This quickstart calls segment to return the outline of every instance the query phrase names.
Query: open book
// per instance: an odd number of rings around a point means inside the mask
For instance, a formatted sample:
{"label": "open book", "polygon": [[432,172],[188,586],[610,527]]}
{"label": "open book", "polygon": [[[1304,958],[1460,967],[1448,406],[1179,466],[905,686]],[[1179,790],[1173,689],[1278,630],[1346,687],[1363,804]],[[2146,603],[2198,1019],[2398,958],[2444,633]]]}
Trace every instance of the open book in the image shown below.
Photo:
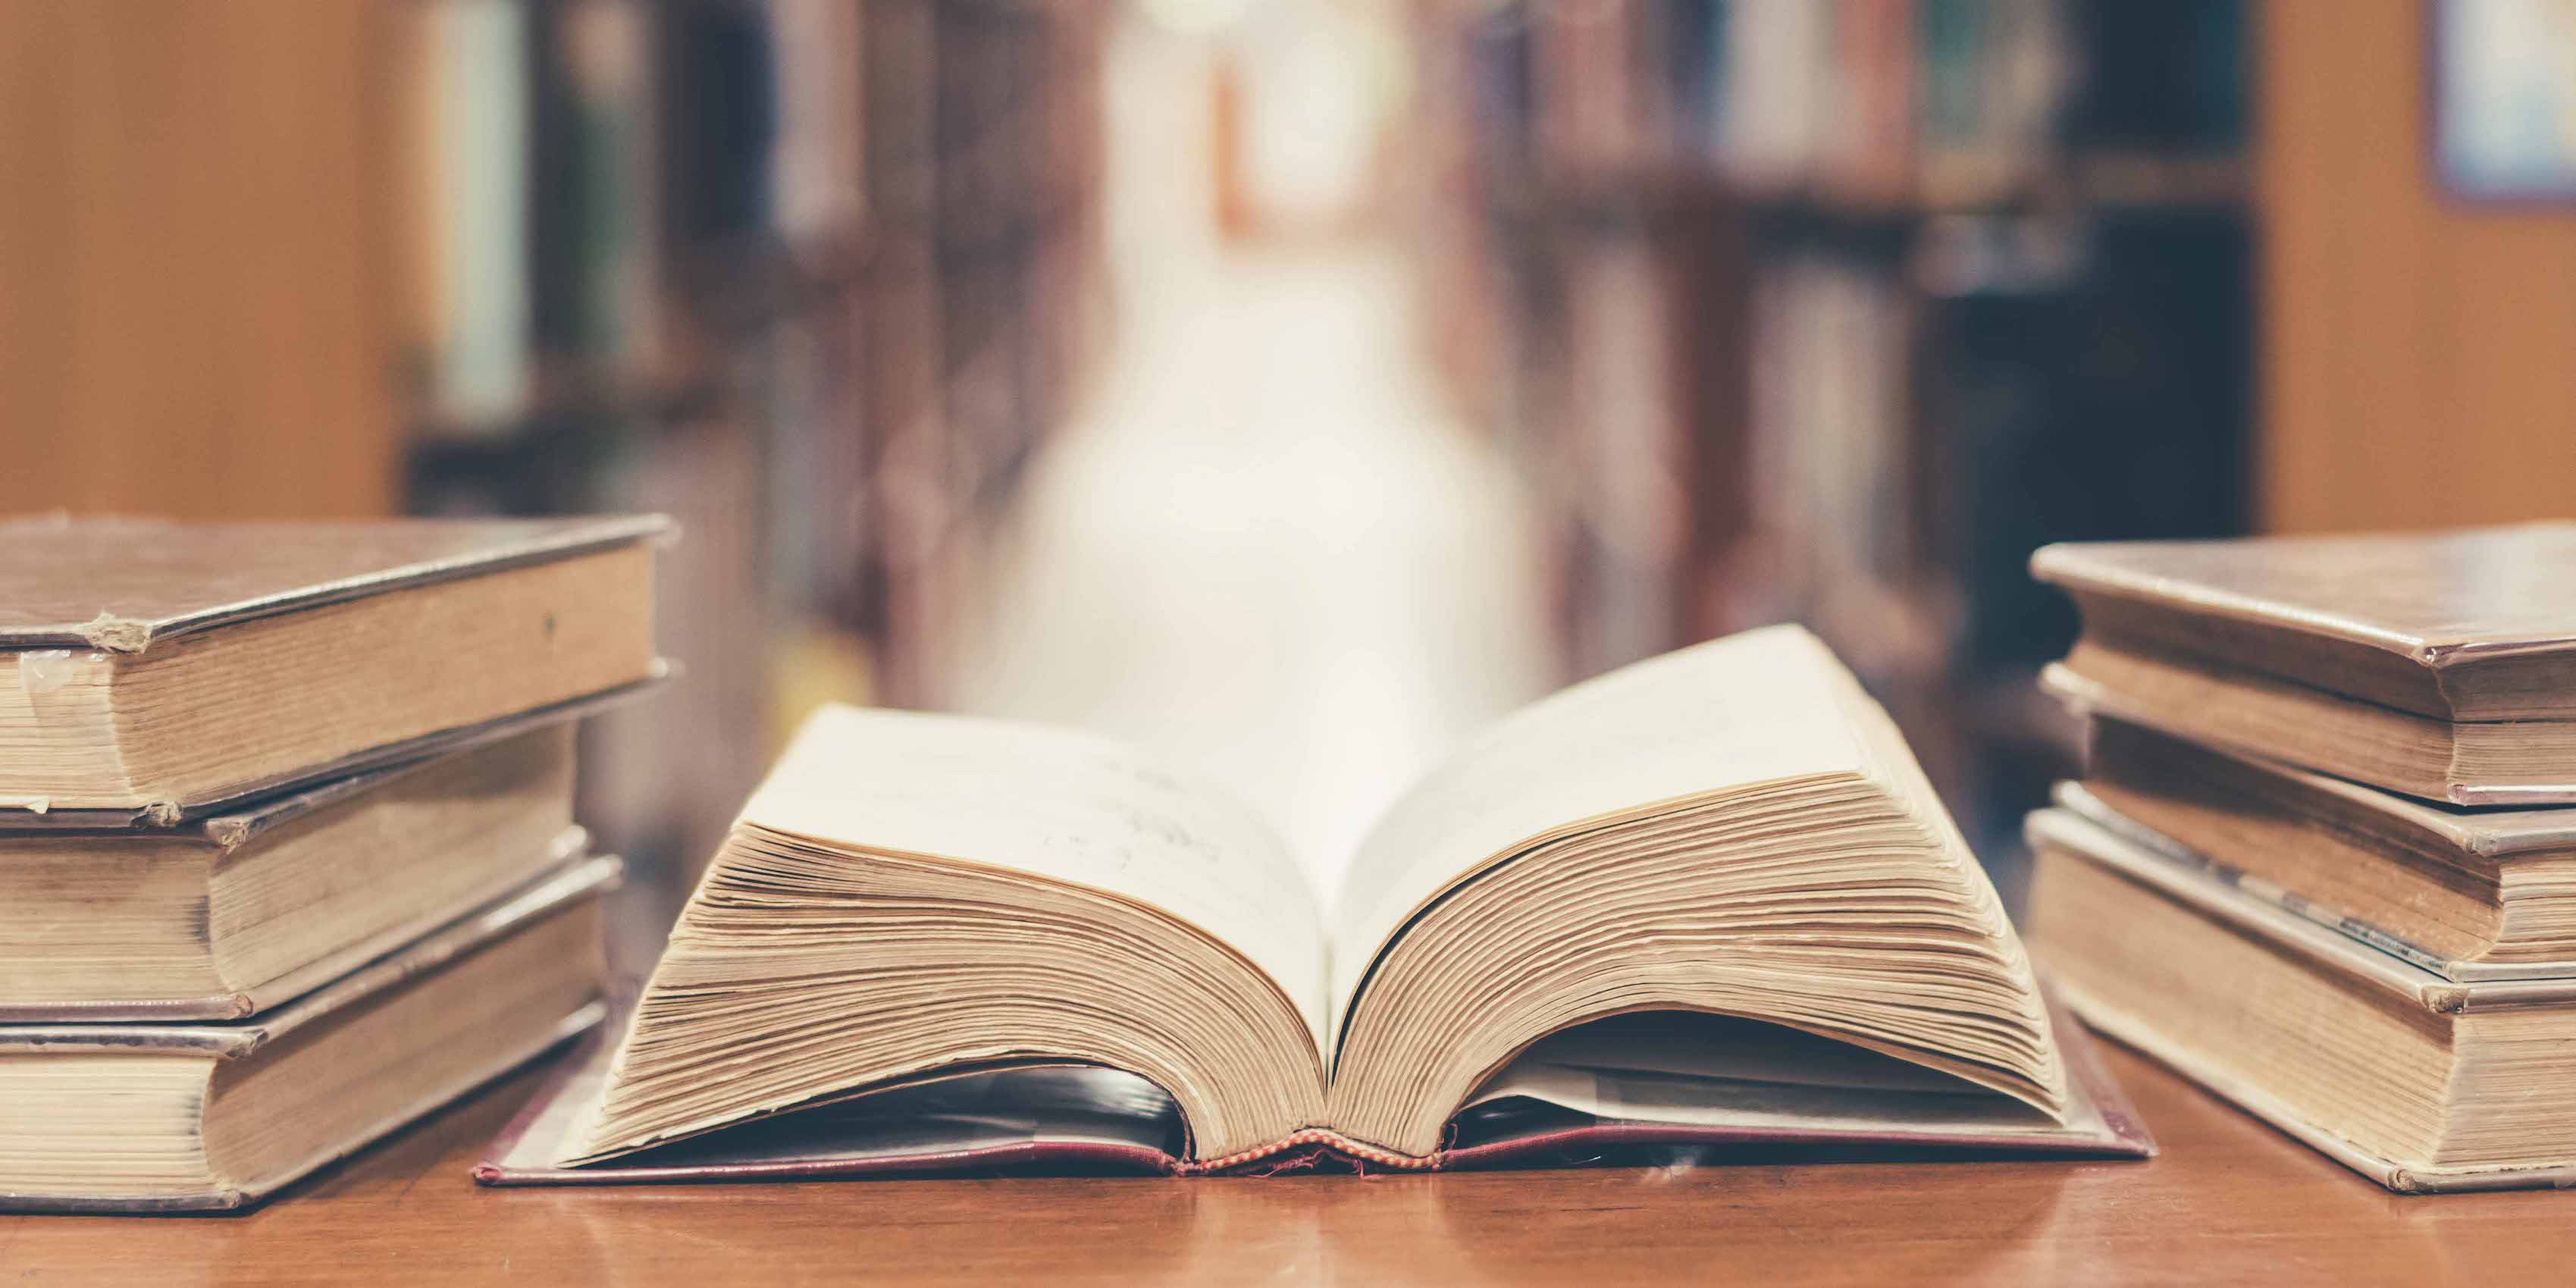
{"label": "open book", "polygon": [[1083,734],[952,717],[830,708],[813,718],[741,814],[616,1038],[574,1064],[505,1137],[477,1176],[492,1184],[847,1173],[1049,1159],[1125,1162],[1167,1171],[1273,1170],[1331,1157],[1383,1168],[1451,1166],[1622,1141],[1881,1141],[2142,1156],[2147,1140],[2051,1011],[1993,891],[1889,720],[1820,643],[1798,628],[1772,628],[1670,654],[1566,690],[1501,721],[1403,795],[1354,854],[1340,908],[1319,914],[1288,854],[1251,813],[1204,785]]}

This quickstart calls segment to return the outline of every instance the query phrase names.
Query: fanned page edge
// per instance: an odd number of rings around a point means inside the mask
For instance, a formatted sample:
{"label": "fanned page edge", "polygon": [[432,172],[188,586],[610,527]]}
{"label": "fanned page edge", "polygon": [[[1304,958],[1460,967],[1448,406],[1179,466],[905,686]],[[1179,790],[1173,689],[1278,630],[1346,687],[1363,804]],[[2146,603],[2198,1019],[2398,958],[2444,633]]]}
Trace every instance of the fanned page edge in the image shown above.
{"label": "fanned page edge", "polygon": [[[1072,728],[986,718],[827,704],[809,717],[733,822],[733,834],[759,833],[859,857],[875,856],[969,872],[991,873],[1085,892],[1202,939],[1260,981],[1305,1034],[1318,1106],[1326,1088],[1328,1044],[1321,1023],[1328,1012],[1321,920],[1309,887],[1267,822],[1212,781],[1169,766],[1113,740]],[[1216,925],[1131,881],[1124,886],[1071,873],[1065,864],[1014,863],[969,856],[1009,851],[1010,847],[978,844],[890,845],[864,841],[834,818],[854,807],[836,778],[831,807],[816,803],[817,767],[845,777],[851,769],[846,753],[836,754],[834,738],[865,738],[870,726],[911,729],[934,745],[910,747],[907,762],[961,753],[962,743],[1003,738],[1036,749],[1051,782],[1072,774],[1077,755],[1123,774],[1159,780],[1159,789],[1205,813],[1189,821],[1212,826],[1212,836],[1181,827],[1176,834],[1206,840],[1251,840],[1252,846],[1219,845],[1213,850],[1239,865],[1246,856],[1262,860],[1267,880],[1284,877],[1313,930],[1308,945],[1315,957],[1309,997],[1301,1000],[1277,966]],[[670,1140],[716,1134],[756,1119],[806,1106],[803,1102],[758,1109],[716,1125],[698,1127]],[[601,1057],[615,1076],[622,1048],[633,1035],[632,1009],[610,1026],[614,1043]],[[565,1143],[591,1135],[598,1102],[564,1132]],[[701,876],[689,902],[696,904],[721,871],[722,857]],[[1278,902],[1255,899],[1254,920],[1275,921]],[[647,995],[659,984],[668,949],[643,987]],[[888,811],[880,806],[870,822],[884,826]],[[906,826],[917,829],[925,826],[918,813]],[[916,829],[909,841],[933,839]]]}
{"label": "fanned page edge", "polygon": [[[1447,777],[1473,773],[1480,757],[1537,737],[1527,726],[1582,709],[1586,694],[1596,707],[1622,684],[1646,688],[1649,675],[1722,665],[1726,654],[1759,655],[1765,648],[1798,653],[1825,664],[1814,672],[1842,710],[1850,709],[1845,689],[1857,691],[1857,682],[1830,649],[1801,626],[1783,625],[1753,629],[1635,663],[1568,687],[1505,716],[1411,784],[1376,819],[1354,853],[1338,902],[1324,917],[1330,974],[1328,1032],[1334,1037],[1327,1067],[1337,1067],[1339,1040],[1369,977],[1403,932],[1448,893],[1534,847],[1677,805],[1718,790],[1830,773],[1863,773],[1879,761],[1856,726],[1846,720],[1831,729],[1847,758],[1817,757],[1803,763],[1785,763],[1781,772],[1709,783],[1707,774],[1696,773],[1665,791],[1622,795],[1618,802],[1569,816],[1562,811],[1495,837],[1480,849],[1462,849],[1445,872],[1418,862],[1386,877],[1372,893],[1351,883],[1372,851],[1385,848],[1383,832]],[[1369,945],[1363,952],[1343,953],[1354,942]],[[1798,721],[1793,727],[1812,733],[1812,722]],[[1358,963],[1344,979],[1344,961]]]}
{"label": "fanned page edge", "polygon": [[[901,855],[931,863],[1007,874],[1084,890],[1125,903],[1195,932],[1243,962],[1265,979],[1312,1031],[1319,1065],[1329,1067],[1329,994],[1322,910],[1314,904],[1313,892],[1267,820],[1217,785],[1195,774],[1162,763],[1112,739],[1051,725],[829,704],[813,713],[746,803],[734,823],[820,846],[862,853]],[[936,737],[986,738],[1048,743],[1058,776],[1071,753],[1104,758],[1118,770],[1156,775],[1174,795],[1224,818],[1197,819],[1240,831],[1258,846],[1224,847],[1227,861],[1238,866],[1254,857],[1264,861],[1266,879],[1293,890],[1314,929],[1316,1007],[1299,998],[1294,978],[1283,978],[1277,962],[1187,907],[1174,907],[1136,882],[1125,886],[1068,872],[984,857],[983,846],[893,844],[883,835],[869,840],[824,823],[811,798],[789,774],[805,759],[820,759],[837,726],[848,726],[852,737],[866,724],[912,728]]]}
{"label": "fanned page edge", "polygon": [[[845,1179],[975,1173],[1010,1167],[1115,1168],[1177,1177],[1274,1175],[1310,1171],[1431,1172],[1505,1166],[1599,1149],[1666,1145],[1836,1145],[1938,1148],[2019,1157],[2146,1159],[2159,1148],[2123,1090],[2101,1063],[2093,1040],[2049,984],[2049,1020],[2069,1072],[2069,1088],[2098,1129],[2062,1127],[2047,1132],[2014,1133],[1751,1129],[1600,1123],[1422,1156],[1406,1155],[1320,1127],[1306,1127],[1270,1143],[1213,1160],[1188,1160],[1157,1150],[1092,1142],[1029,1140],[1004,1145],[841,1160],[641,1166],[612,1162],[576,1168],[526,1160],[558,1157],[562,1139],[534,1135],[550,1113],[608,1058],[613,1026],[604,1026],[560,1065],[487,1147],[471,1174],[478,1185],[498,1188]],[[556,1115],[561,1124],[579,1120],[578,1105]]]}
{"label": "fanned page edge", "polygon": [[[1793,771],[1657,796],[1542,828],[1476,858],[1429,886],[1394,875],[1373,900],[1380,911],[1360,924],[1384,927],[1345,987],[1338,958],[1358,910],[1339,906],[1327,916],[1328,969],[1333,973],[1325,1055],[1328,1084],[1342,1075],[1338,1058],[1352,1018],[1380,964],[1418,921],[1450,894],[1542,846],[1739,788],[1817,776],[1809,771],[1851,774],[1876,786],[1936,835],[1965,883],[1964,897],[1991,925],[2020,968],[2030,1020],[2069,1108],[2074,1098],[2073,1076],[2026,945],[1987,873],[1892,718],[1827,644],[1799,625],[1789,624],[1750,630],[1634,664],[1551,695],[1522,712],[1551,707],[1560,718],[1577,707],[1568,696],[1618,684],[1624,678],[1643,692],[1648,675],[1722,666],[1721,655],[1738,652],[1764,663],[1804,666],[1838,716],[1830,731],[1850,754],[1848,765],[1791,764]],[[1402,810],[1419,787],[1501,745],[1533,738],[1515,712],[1401,795],[1380,822]],[[1385,920],[1386,896],[1412,885],[1425,891],[1399,919]],[[1364,855],[1378,844],[1374,828],[1359,850]],[[1748,728],[1774,728],[1778,722],[1750,722]],[[1798,728],[1814,731],[1813,721],[1794,721]]]}

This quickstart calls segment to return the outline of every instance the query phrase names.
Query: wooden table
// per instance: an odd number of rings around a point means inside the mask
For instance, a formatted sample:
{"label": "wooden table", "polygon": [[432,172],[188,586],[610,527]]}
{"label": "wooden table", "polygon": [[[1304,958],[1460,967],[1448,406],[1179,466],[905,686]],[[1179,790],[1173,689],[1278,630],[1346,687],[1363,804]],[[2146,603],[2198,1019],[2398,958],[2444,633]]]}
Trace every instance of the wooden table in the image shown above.
{"label": "wooden table", "polygon": [[387,1283],[684,1285],[831,1283],[1155,1284],[1566,1284],[1597,1288],[1644,1282],[1803,1284],[2565,1284],[2576,1281],[2576,1195],[2524,1193],[2397,1198],[2121,1050],[2106,1053],[2167,1150],[2152,1163],[1855,1163],[1255,1180],[1033,1179],[496,1191],[474,1189],[465,1173],[481,1147],[534,1085],[525,1074],[244,1216],[225,1218],[0,1217],[0,1283],[294,1284]]}

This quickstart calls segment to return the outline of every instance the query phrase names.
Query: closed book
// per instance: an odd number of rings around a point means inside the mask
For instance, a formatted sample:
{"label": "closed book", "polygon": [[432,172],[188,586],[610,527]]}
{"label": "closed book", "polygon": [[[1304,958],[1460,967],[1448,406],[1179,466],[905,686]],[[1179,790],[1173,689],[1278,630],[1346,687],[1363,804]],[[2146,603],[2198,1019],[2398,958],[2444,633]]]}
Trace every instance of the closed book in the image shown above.
{"label": "closed book", "polygon": [[596,1024],[602,1016],[599,897],[617,878],[616,859],[575,860],[519,892],[254,1019],[221,1023],[0,1024],[0,1210],[152,1213],[246,1207]]}
{"label": "closed book", "polygon": [[2035,950],[2068,1003],[2089,1025],[2158,1059],[2327,1155],[2400,1193],[2576,1185],[2576,1031],[2576,980],[2455,982],[2153,852],[2065,810],[2043,810],[2027,821],[2035,862],[2028,913]]}
{"label": "closed book", "polygon": [[2250,756],[2229,755],[2115,719],[2097,718],[2091,725],[2086,778],[2057,786],[2057,803],[2158,853],[2455,980],[2576,976],[2576,810],[2537,808],[2471,809],[2426,802]]}
{"label": "closed book", "polygon": [[2543,523],[2434,533],[2055,545],[2034,554],[2031,570],[2075,598],[2085,623],[2078,645],[2046,678],[2051,688],[2093,708],[2190,737],[2422,798],[2469,806],[2576,803],[2576,523]]}
{"label": "closed book", "polygon": [[0,830],[0,1021],[238,1019],[260,1012],[482,906],[584,850],[584,831],[573,824],[574,728],[559,722],[423,761],[351,776],[200,820],[164,826]]}
{"label": "closed book", "polygon": [[362,768],[415,757],[490,723],[637,685],[660,673],[652,642],[652,542],[669,531],[664,519],[647,516],[591,519],[198,524],[122,519],[33,518],[0,523],[0,811],[124,813],[166,824]]}

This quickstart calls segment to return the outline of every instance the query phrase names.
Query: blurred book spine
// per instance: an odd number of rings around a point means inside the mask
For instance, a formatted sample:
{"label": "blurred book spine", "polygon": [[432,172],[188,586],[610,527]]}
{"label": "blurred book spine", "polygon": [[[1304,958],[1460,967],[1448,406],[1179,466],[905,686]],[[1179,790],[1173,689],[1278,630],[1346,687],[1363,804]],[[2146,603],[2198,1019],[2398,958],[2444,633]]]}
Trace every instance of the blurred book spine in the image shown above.
{"label": "blurred book spine", "polygon": [[[1418,0],[1427,93],[1465,99],[1426,108],[1425,128],[1458,136],[1424,149],[1449,168],[1421,188],[1466,213],[1422,220],[1441,298],[1475,299],[1491,320],[1432,340],[1532,478],[1557,545],[1548,560],[1569,671],[1590,673],[1687,640],[1788,617],[1809,621],[1849,658],[1894,710],[1943,788],[1973,803],[2007,742],[2059,756],[2061,730],[1958,697],[2063,646],[2067,626],[2027,594],[2020,560],[2034,544],[2074,536],[2225,533],[2244,524],[2250,308],[2242,148],[2247,44],[2243,0],[2140,5],[2100,0]],[[2025,802],[1976,813],[2017,822]]]}
{"label": "blurred book spine", "polygon": [[529,236],[531,171],[526,143],[531,117],[529,11],[513,0],[442,0],[421,9],[424,74],[418,79],[429,181],[421,186],[432,208],[421,229],[427,240],[421,260],[430,266],[425,331],[418,345],[427,399],[442,417],[457,424],[490,424],[517,408],[531,387],[533,324]]}
{"label": "blurred book spine", "polygon": [[556,182],[539,224],[539,266],[558,270],[540,284],[540,344],[547,350],[634,378],[650,371],[659,357],[657,327],[661,319],[656,244],[659,203],[651,142],[656,127],[652,72],[655,56],[651,15],[632,0],[568,0],[553,11],[547,37],[550,66],[560,73],[541,79],[541,91],[556,128],[540,131],[540,165]]}
{"label": "blurred book spine", "polygon": [[1097,347],[1098,49],[1112,10],[1100,0],[792,0],[667,4],[643,0],[414,0],[404,6],[404,73],[420,105],[405,180],[426,217],[397,257],[413,325],[408,505],[432,513],[531,513],[642,507],[677,514],[691,540],[662,570],[673,647],[695,674],[668,698],[602,722],[584,790],[648,880],[707,854],[776,731],[820,698],[925,702],[936,697],[945,629],[975,581],[991,527],[1046,429],[1063,418],[1083,356]]}

